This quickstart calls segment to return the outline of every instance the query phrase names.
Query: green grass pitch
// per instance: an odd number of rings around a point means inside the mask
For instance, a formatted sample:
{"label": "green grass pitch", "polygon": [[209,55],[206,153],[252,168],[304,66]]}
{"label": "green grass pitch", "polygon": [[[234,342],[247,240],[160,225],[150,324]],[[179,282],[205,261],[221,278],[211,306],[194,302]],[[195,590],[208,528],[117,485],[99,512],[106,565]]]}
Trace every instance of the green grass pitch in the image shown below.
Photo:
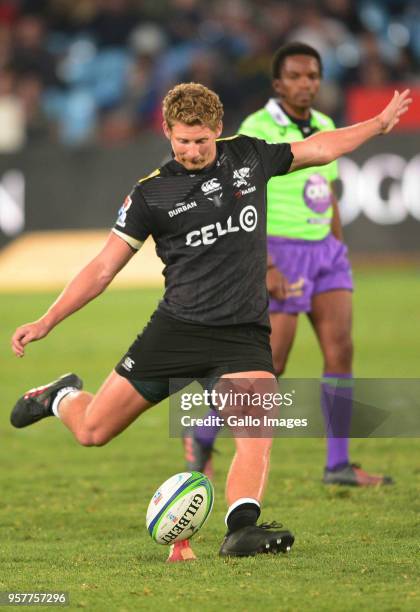
{"label": "green grass pitch", "polygon": [[[372,439],[352,441],[352,457],[372,471],[390,472],[398,484],[386,489],[360,490],[322,487],[320,480],[324,458],[324,441],[320,439],[277,440],[273,449],[272,468],[262,519],[281,521],[297,535],[291,554],[240,560],[221,560],[216,556],[224,530],[224,480],[233,449],[232,440],[219,439],[215,478],[216,500],[212,517],[192,542],[199,561],[192,563],[165,565],[167,549],[153,543],[144,526],[146,509],[153,491],[164,479],[184,468],[180,441],[167,436],[167,402],[151,410],[108,446],[88,449],[77,446],[67,431],[53,418],[22,431],[13,430],[7,422],[11,406],[22,392],[70,370],[84,377],[86,388],[95,390],[147,320],[159,297],[159,290],[112,290],[59,326],[48,338],[29,347],[25,359],[19,361],[10,354],[9,337],[16,326],[39,316],[52,300],[53,294],[0,295],[1,387],[0,591],[69,591],[72,609],[105,610],[297,610],[420,610],[420,478],[419,445],[417,439]],[[419,377],[420,277],[416,270],[361,271],[356,274],[355,313],[356,376],[369,377]],[[321,367],[319,353],[309,325],[302,317],[287,376],[318,377]]]}

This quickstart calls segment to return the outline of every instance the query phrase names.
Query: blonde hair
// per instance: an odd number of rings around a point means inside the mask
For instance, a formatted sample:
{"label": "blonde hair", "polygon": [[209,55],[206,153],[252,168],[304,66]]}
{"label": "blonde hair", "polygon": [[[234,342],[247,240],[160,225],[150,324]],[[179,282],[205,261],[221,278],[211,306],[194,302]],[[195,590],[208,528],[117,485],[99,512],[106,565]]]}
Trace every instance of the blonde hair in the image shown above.
{"label": "blonde hair", "polygon": [[190,126],[193,125],[203,125],[215,131],[222,120],[224,112],[222,104],[217,94],[203,85],[198,83],[180,83],[170,90],[165,97],[162,105],[163,117],[170,129],[176,122],[180,122]]}

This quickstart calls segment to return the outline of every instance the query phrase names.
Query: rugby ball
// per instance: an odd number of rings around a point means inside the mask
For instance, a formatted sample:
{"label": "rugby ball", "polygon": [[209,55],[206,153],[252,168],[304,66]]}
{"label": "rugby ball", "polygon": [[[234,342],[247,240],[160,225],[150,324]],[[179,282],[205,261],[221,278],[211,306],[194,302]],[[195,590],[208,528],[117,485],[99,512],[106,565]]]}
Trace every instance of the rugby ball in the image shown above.
{"label": "rugby ball", "polygon": [[170,544],[191,538],[202,526],[208,517],[212,509],[214,498],[214,491],[210,480],[202,473],[193,471],[176,474],[164,482],[156,491],[149,504],[146,517],[146,525],[150,535],[155,542],[161,544]]}

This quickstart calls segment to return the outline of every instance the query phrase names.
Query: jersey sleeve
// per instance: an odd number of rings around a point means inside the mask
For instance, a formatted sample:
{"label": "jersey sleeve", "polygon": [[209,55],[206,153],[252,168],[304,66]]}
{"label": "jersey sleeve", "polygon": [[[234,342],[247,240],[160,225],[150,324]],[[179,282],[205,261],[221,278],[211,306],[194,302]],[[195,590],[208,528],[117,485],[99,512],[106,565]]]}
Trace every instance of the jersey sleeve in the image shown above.
{"label": "jersey sleeve", "polygon": [[140,188],[136,186],[126,198],[123,204],[119,210],[117,219],[112,231],[124,240],[137,251],[146,239],[152,232],[151,214]]}
{"label": "jersey sleeve", "polygon": [[273,177],[286,174],[289,170],[293,160],[293,156],[290,144],[288,143],[274,144],[269,144],[263,140],[255,138],[253,140],[262,163],[267,180]]}

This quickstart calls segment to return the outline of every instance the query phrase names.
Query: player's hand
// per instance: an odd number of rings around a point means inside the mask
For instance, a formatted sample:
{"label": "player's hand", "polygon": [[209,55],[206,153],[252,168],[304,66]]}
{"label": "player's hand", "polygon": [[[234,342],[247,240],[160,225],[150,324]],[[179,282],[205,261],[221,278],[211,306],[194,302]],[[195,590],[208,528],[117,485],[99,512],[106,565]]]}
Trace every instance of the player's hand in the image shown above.
{"label": "player's hand", "polygon": [[272,298],[280,301],[285,300],[289,292],[289,283],[287,279],[277,268],[273,266],[267,270],[266,279],[266,283],[267,289],[269,294]]}
{"label": "player's hand", "polygon": [[25,352],[24,347],[29,343],[40,339],[46,336],[50,330],[47,324],[41,319],[40,320],[26,324],[17,328],[12,337],[11,343],[12,349],[16,356],[23,357]]}
{"label": "player's hand", "polygon": [[410,91],[411,90],[407,89],[401,93],[395,91],[392,99],[385,109],[378,115],[378,117],[380,124],[380,129],[382,134],[388,134],[399,121],[401,116],[406,113],[413,99],[409,97]]}

